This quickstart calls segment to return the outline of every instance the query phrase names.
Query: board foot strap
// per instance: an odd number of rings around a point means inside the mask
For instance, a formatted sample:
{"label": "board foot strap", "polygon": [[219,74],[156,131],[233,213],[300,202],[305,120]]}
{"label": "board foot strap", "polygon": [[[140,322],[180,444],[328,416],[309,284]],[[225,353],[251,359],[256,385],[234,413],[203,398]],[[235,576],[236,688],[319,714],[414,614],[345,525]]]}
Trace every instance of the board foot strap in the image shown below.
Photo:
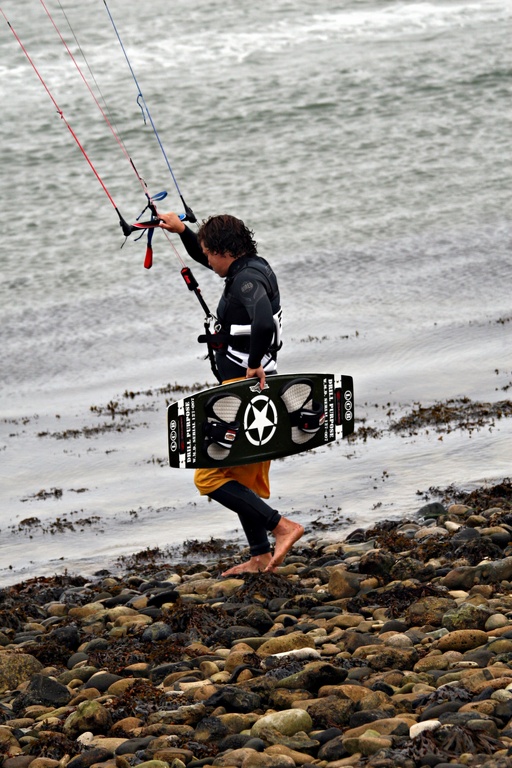
{"label": "board foot strap", "polygon": [[312,397],[313,385],[310,379],[300,378],[292,381],[282,387],[279,394],[287,410],[290,417],[292,441],[297,444],[304,444],[313,438],[325,422],[325,413],[322,404],[314,401]]}
{"label": "board foot strap", "polygon": [[240,425],[236,418],[242,399],[236,395],[226,395],[218,394],[210,398],[205,406],[206,420],[203,424],[203,450],[209,458],[220,461],[224,460],[229,454],[234,443],[238,436]]}

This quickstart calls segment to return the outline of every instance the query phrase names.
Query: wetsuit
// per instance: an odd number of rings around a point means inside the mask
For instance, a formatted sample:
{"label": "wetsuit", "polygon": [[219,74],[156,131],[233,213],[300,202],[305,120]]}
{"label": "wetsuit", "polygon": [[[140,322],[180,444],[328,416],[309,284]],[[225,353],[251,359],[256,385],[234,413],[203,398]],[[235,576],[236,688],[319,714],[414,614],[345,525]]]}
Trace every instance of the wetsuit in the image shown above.
{"label": "wetsuit", "polygon": [[[247,367],[256,369],[261,364],[267,374],[275,373],[277,369],[276,365],[277,351],[280,340],[280,326],[281,314],[279,290],[276,277],[267,262],[259,256],[238,257],[231,265],[225,280],[225,287],[217,308],[217,318],[221,328],[216,341],[222,343],[222,348],[216,351],[216,362],[221,380],[224,381],[245,376]],[[202,249],[194,232],[187,228],[180,236],[187,251],[194,260],[209,268],[208,260]]]}
{"label": "wetsuit", "polygon": [[[217,308],[217,318],[221,326],[219,337],[223,344],[215,353],[217,367],[222,381],[245,378],[247,368],[255,369],[262,365],[266,374],[277,373],[276,362],[280,336],[280,296],[276,277],[267,262],[259,256],[238,257],[231,265],[225,280],[225,287]],[[251,556],[261,555],[271,551],[267,533],[275,528],[281,518],[280,514],[261,499],[271,495],[268,478],[270,462],[266,461],[243,466],[196,470],[194,480],[201,494],[206,495],[224,506],[237,513],[249,543]],[[208,261],[194,232],[187,228],[179,236],[189,255],[197,262],[209,268]]]}

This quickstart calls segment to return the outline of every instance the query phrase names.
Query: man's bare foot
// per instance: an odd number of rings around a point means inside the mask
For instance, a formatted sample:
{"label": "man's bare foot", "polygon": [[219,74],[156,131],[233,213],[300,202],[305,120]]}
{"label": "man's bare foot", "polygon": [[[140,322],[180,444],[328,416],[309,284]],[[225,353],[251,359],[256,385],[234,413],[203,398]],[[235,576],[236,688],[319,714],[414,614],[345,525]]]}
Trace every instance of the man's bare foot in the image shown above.
{"label": "man's bare foot", "polygon": [[276,540],[274,549],[274,553],[265,569],[266,572],[274,570],[276,566],[280,565],[283,561],[285,557],[296,541],[300,539],[304,533],[303,526],[286,518],[282,517],[276,528],[273,529],[272,533]]}
{"label": "man's bare foot", "polygon": [[246,573],[255,573],[264,571],[273,570],[269,566],[272,556],[270,552],[262,555],[252,557],[247,561],[233,567],[222,573],[222,576],[231,576]]}

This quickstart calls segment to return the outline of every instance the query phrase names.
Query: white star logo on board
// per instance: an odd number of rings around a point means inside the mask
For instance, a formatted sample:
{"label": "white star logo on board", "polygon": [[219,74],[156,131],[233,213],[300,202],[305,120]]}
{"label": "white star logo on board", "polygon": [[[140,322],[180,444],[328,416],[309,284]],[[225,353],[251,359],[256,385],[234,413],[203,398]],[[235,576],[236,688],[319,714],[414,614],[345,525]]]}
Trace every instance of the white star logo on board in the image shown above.
{"label": "white star logo on board", "polygon": [[260,395],[253,398],[252,399],[246,409],[244,417],[244,427],[246,436],[250,443],[256,446],[261,446],[269,442],[275,433],[277,426],[277,412],[274,404],[266,395]]}

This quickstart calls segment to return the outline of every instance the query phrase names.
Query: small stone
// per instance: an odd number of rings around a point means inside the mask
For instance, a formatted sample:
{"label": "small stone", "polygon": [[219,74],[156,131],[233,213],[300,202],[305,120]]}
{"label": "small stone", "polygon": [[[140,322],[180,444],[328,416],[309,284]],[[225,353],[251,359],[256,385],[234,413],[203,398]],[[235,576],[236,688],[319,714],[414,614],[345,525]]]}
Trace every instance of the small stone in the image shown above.
{"label": "small stone", "polygon": [[335,627],[346,629],[359,626],[363,620],[363,616],[360,614],[354,614],[348,613],[346,614],[342,614],[328,620],[326,624],[326,629],[329,631]]}
{"label": "small stone", "polygon": [[470,507],[466,505],[462,504],[453,504],[448,507],[447,511],[449,515],[454,515],[458,517],[464,517],[468,515],[472,511]]}
{"label": "small stone", "polygon": [[310,662],[302,671],[290,676],[284,678],[276,684],[276,688],[299,689],[305,689],[309,691],[316,692],[323,686],[341,684],[347,677],[347,670],[335,666],[327,662]]}
{"label": "small stone", "polygon": [[124,679],[119,676],[106,672],[98,672],[90,677],[85,685],[85,689],[90,688],[94,688],[101,692],[106,692],[111,685],[115,682]]}
{"label": "small stone", "polygon": [[512,625],[508,618],[504,614],[500,613],[496,613],[491,615],[486,621],[484,629],[488,632],[492,632],[494,630],[505,627],[510,626],[512,631]]}
{"label": "small stone", "polygon": [[111,729],[111,733],[115,736],[122,736],[129,737],[134,731],[142,726],[144,721],[140,718],[131,716],[118,721],[113,725]]}
{"label": "small stone", "polygon": [[169,768],[169,764],[165,761],[153,759],[143,762],[137,764],[137,768]]}
{"label": "small stone", "polygon": [[427,539],[434,538],[441,538],[448,535],[448,531],[444,527],[438,526],[427,526],[419,529],[415,534],[414,538],[420,541]]}
{"label": "small stone", "polygon": [[209,707],[217,707],[222,706],[228,711],[232,712],[247,713],[258,709],[261,705],[261,699],[259,695],[250,691],[244,690],[235,686],[225,685],[205,701],[205,705]]}
{"label": "small stone", "polygon": [[418,517],[425,519],[428,518],[437,518],[443,515],[447,514],[448,511],[444,505],[439,502],[431,502],[426,504],[419,509],[417,513]]}
{"label": "small stone", "polygon": [[460,588],[468,590],[478,583],[492,584],[512,579],[512,557],[505,557],[500,560],[494,560],[475,566],[461,566],[450,571],[445,577],[441,579],[441,585],[445,586],[449,589],[456,589]]}
{"label": "small stone", "polygon": [[73,696],[68,687],[53,679],[44,675],[36,674],[31,679],[29,684],[24,692],[17,701],[18,708],[25,707],[35,704],[43,704],[49,706],[58,707],[67,704]]}
{"label": "small stone", "polygon": [[512,639],[504,638],[500,638],[489,642],[487,648],[491,653],[496,654],[508,654],[512,653]]}
{"label": "small stone", "polygon": [[114,754],[117,749],[126,741],[126,738],[116,737],[93,736],[91,744],[94,748],[103,749],[110,752]]}
{"label": "small stone", "polygon": [[277,712],[263,716],[257,720],[251,729],[251,736],[258,737],[263,728],[270,726],[285,735],[291,736],[300,731],[304,731],[307,733],[313,728],[313,722],[311,717],[305,710],[297,709],[291,709]]}
{"label": "small stone", "polygon": [[242,763],[242,768],[295,768],[295,762],[291,756],[284,754],[278,754],[261,753],[252,751]]}
{"label": "small stone", "polygon": [[385,640],[386,644],[394,647],[401,648],[410,648],[413,644],[412,640],[406,635],[402,633],[398,634],[395,634]]}
{"label": "small stone", "polygon": [[437,646],[441,651],[449,650],[453,650],[462,652],[477,648],[485,644],[488,638],[486,632],[479,630],[465,629],[451,632],[441,638],[437,642]]}
{"label": "small stone", "polygon": [[[344,732],[344,737],[360,737],[370,729],[382,736],[389,736],[393,735],[400,736],[406,736],[409,732],[409,726],[405,720],[401,717],[381,717],[377,719],[373,717],[360,725],[352,727]],[[351,718],[351,725],[352,723],[355,718]],[[355,713],[359,716],[363,713]],[[368,715],[372,714],[370,711]]]}
{"label": "small stone", "polygon": [[491,613],[490,609],[486,606],[482,605],[475,605],[469,602],[465,602],[450,609],[442,616],[442,625],[450,631],[468,629],[484,629]]}
{"label": "small stone", "polygon": [[82,621],[88,619],[92,616],[99,618],[107,617],[107,612],[102,603],[96,602],[90,603],[81,606],[71,607],[68,614],[70,618]]}
{"label": "small stone", "polygon": [[258,655],[264,656],[277,654],[288,651],[305,648],[315,648],[315,644],[313,639],[307,637],[300,632],[293,632],[287,635],[270,638],[258,647]]}
{"label": "small stone", "polygon": [[[123,678],[116,680],[109,685],[107,689],[108,694],[119,697],[124,695],[136,682],[136,678],[132,677]],[[82,690],[85,694],[90,689],[86,687]]]}
{"label": "small stone", "polygon": [[506,689],[499,689],[493,692],[490,697],[491,699],[502,702],[510,702],[512,699],[512,690]]}
{"label": "small stone", "polygon": [[363,757],[368,757],[382,750],[389,749],[393,743],[391,738],[381,736],[375,731],[369,730],[359,737],[351,737],[343,739],[343,747],[351,754],[360,753]]}
{"label": "small stone", "polygon": [[395,558],[393,554],[383,549],[374,549],[364,553],[361,557],[359,567],[360,572],[371,575],[383,577],[388,577],[391,570],[395,563]]}
{"label": "small stone", "polygon": [[110,750],[99,748],[92,748],[85,751],[81,754],[74,757],[68,762],[66,768],[88,768],[93,765],[104,762],[113,757],[113,752]]}
{"label": "small stone", "polygon": [[128,739],[116,749],[116,756],[131,755],[144,750],[154,738],[154,737],[150,735],[148,736]]}
{"label": "small stone", "polygon": [[[193,759],[194,759],[194,753],[187,749],[181,749],[177,747],[168,746],[162,748],[156,749],[152,755],[153,759],[165,762],[170,766],[177,761],[185,765]],[[153,750],[153,743],[152,748]]]}
{"label": "small stone", "polygon": [[447,670],[450,666],[450,662],[445,654],[441,654],[431,653],[417,661],[413,668],[413,672],[422,673],[432,670]]}
{"label": "small stone", "polygon": [[164,640],[168,638],[173,632],[172,628],[168,624],[161,622],[155,622],[144,629],[142,636],[142,640],[151,642]]}
{"label": "small stone", "polygon": [[349,724],[350,718],[355,709],[355,703],[349,699],[344,699],[334,695],[332,696],[324,696],[318,699],[295,702],[297,708],[305,709],[312,719],[314,728],[327,728],[333,721],[340,727],[344,727]]}
{"label": "small stone", "polygon": [[160,607],[168,603],[173,603],[177,601],[179,597],[179,593],[177,590],[169,588],[163,588],[162,590],[155,594],[150,597],[147,601],[147,605],[150,606]]}
{"label": "small stone", "polygon": [[414,647],[410,648],[404,648],[384,647],[372,655],[367,657],[368,662],[372,669],[378,670],[391,669],[405,670],[413,668],[418,659],[418,652]]}
{"label": "small stone", "polygon": [[215,598],[228,597],[241,587],[243,587],[244,583],[243,579],[229,578],[222,581],[217,582],[213,585],[209,585],[209,597]]}
{"label": "small stone", "polygon": [[104,733],[111,727],[111,717],[109,711],[99,702],[94,700],[92,701],[85,701],[78,705],[77,710],[68,716],[63,725],[63,732],[71,738],[73,738],[86,731],[90,731],[93,733]]}
{"label": "small stone", "polygon": [[418,626],[429,625],[433,627],[437,627],[441,626],[443,618],[447,611],[451,608],[457,607],[455,601],[451,598],[431,596],[427,596],[413,602],[406,611],[406,617],[409,625]]}
{"label": "small stone", "polygon": [[17,688],[21,683],[30,680],[33,675],[43,669],[43,666],[36,658],[29,654],[25,654],[15,653],[8,650],[0,650],[0,693]]}
{"label": "small stone", "polygon": [[14,756],[5,758],[2,763],[3,768],[28,768],[33,759],[33,757],[29,755],[20,755],[22,754]]}
{"label": "small stone", "polygon": [[13,756],[18,754],[22,751],[19,743],[9,727],[0,726],[0,754]]}
{"label": "small stone", "polygon": [[237,623],[244,624],[253,627],[262,633],[269,631],[273,625],[273,621],[268,611],[258,606],[251,605],[249,606],[245,606],[238,611],[235,616]]}
{"label": "small stone", "polygon": [[[126,630],[133,630],[138,629],[142,625],[150,625],[152,622],[152,617],[142,614],[129,615],[123,614],[116,619],[113,627]],[[118,636],[124,636],[121,631]]]}

